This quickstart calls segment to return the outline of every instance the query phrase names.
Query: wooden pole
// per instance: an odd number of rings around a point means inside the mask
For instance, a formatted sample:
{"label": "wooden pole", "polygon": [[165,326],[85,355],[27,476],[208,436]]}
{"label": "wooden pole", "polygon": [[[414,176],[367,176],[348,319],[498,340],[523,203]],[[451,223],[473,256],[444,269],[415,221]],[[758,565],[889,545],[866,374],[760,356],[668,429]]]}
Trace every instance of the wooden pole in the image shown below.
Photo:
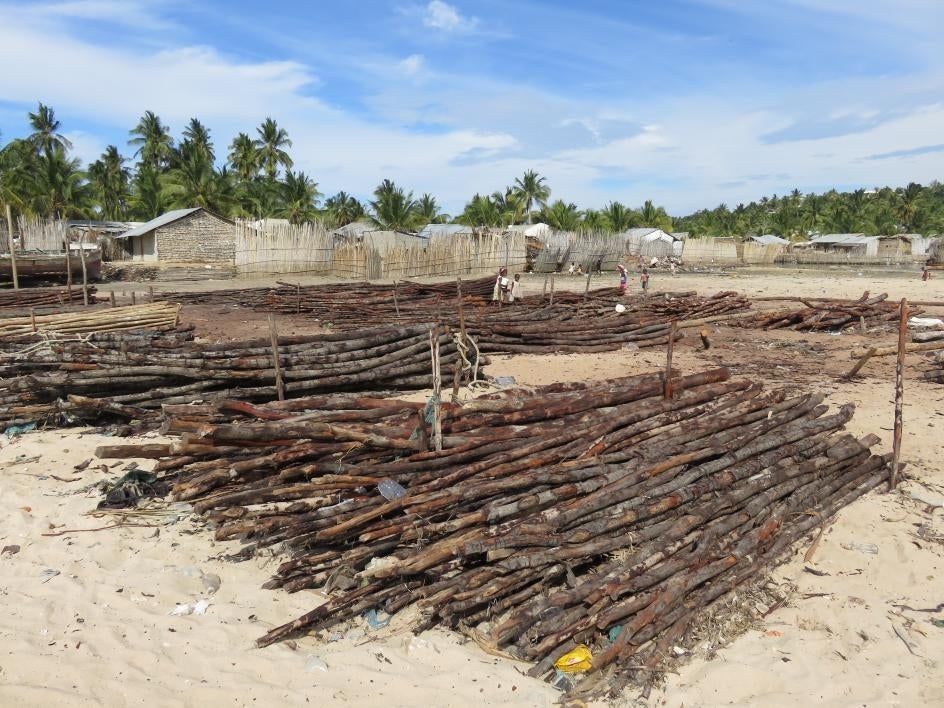
{"label": "wooden pole", "polygon": [[154,288],[152,284],[150,287],[149,285],[149,302],[152,303],[154,302]]}
{"label": "wooden pole", "polygon": [[30,306],[30,313],[32,329],[33,333],[37,332],[37,327],[35,313],[34,308]]}
{"label": "wooden pole", "polygon": [[868,350],[842,378],[850,379],[857,375],[858,373],[872,356],[874,356],[876,351],[874,347]]}
{"label": "wooden pole", "polygon": [[400,314],[398,303],[398,281],[395,280],[394,285],[394,301],[397,320],[399,320]]}
{"label": "wooden pole", "polygon": [[669,334],[667,348],[667,356],[664,383],[664,398],[671,399],[673,395],[671,376],[672,364],[674,349],[674,344],[677,327],[677,322],[673,319],[670,324]]}
{"label": "wooden pole", "polygon": [[862,335],[866,335],[868,331],[867,328],[864,316],[860,316],[859,318],[860,324],[860,330]]}
{"label": "wooden pole", "polygon": [[269,314],[268,319],[271,341],[273,357],[273,362],[275,374],[275,382],[278,400],[285,401],[284,385],[281,370],[278,343],[278,336],[276,323],[274,314]]}
{"label": "wooden pole", "polygon": [[549,305],[553,306],[554,297],[555,281],[555,275],[553,272],[550,276],[550,294]]}
{"label": "wooden pole", "polygon": [[71,259],[70,248],[68,238],[63,241],[65,252],[66,276],[66,283],[69,303],[71,304],[72,300],[72,282]]}
{"label": "wooden pole", "polygon": [[[460,333],[460,344],[465,345],[466,339],[466,330],[464,314],[461,277],[457,275],[457,305]],[[461,384],[463,361],[461,356],[456,360],[456,365],[453,384],[452,399],[453,403],[457,403],[459,390]]]}
{"label": "wooden pole", "polygon": [[111,290],[110,295],[110,301],[111,307],[115,307],[116,305],[116,301],[115,292]]}
{"label": "wooden pole", "polygon": [[699,334],[704,350],[710,349],[711,343],[710,344],[709,334],[708,330],[704,328],[700,330]]}
{"label": "wooden pole", "polygon": [[80,248],[79,251],[82,270],[82,285],[83,305],[88,306],[87,272],[85,255],[84,242],[85,235],[84,232],[79,241]]}
{"label": "wooden pole", "polygon": [[430,338],[433,384],[433,410],[432,437],[433,449],[441,452],[443,443],[442,438],[440,406],[441,382],[440,357],[439,344],[438,327],[430,330]]}
{"label": "wooden pole", "polygon": [[132,305],[136,305],[136,291],[132,289],[131,294],[131,301]]}
{"label": "wooden pole", "polygon": [[300,290],[301,286],[300,281],[296,286],[296,314],[300,314],[301,301],[301,297]]}
{"label": "wooden pole", "polygon": [[546,273],[545,277],[542,292],[542,302],[543,302],[547,294],[548,283],[548,279],[549,277]]}
{"label": "wooden pole", "polygon": [[591,279],[591,273],[587,273],[586,278],[586,283],[585,287],[584,300],[587,300],[589,296],[589,291]]}
{"label": "wooden pole", "polygon": [[894,490],[897,486],[902,437],[903,417],[903,389],[908,317],[907,299],[903,298],[900,304],[900,315],[896,372],[895,407],[895,413],[893,447],[893,461],[889,483],[890,490]]}
{"label": "wooden pole", "polygon": [[8,243],[10,252],[11,266],[14,289],[19,290],[18,273],[13,234],[13,224],[11,208],[9,204],[6,203],[5,210],[8,232]]}

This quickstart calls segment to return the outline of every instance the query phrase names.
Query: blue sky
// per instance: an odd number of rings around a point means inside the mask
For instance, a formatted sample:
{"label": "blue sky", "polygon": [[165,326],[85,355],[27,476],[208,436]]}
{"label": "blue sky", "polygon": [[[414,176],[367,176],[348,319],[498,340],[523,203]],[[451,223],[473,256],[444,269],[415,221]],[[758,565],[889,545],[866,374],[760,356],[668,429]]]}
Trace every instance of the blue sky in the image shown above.
{"label": "blue sky", "polygon": [[130,156],[126,133],[145,109],[155,110],[178,134],[192,115],[209,125],[220,155],[238,130],[250,132],[269,114],[291,133],[295,161],[328,195],[342,189],[365,197],[382,178],[390,177],[418,193],[431,192],[454,214],[474,192],[499,190],[528,168],[547,175],[553,195],[588,208],[616,199],[635,206],[650,198],[677,214],[725,202],[730,205],[797,188],[808,191],[840,186],[874,186],[941,179],[944,165],[944,3],[939,0],[769,0],[559,1],[361,0],[347,3],[153,0],[62,0],[58,2],[0,2],[0,129],[5,140],[27,132],[25,114],[41,100],[55,108],[81,159],[93,159],[111,142]]}

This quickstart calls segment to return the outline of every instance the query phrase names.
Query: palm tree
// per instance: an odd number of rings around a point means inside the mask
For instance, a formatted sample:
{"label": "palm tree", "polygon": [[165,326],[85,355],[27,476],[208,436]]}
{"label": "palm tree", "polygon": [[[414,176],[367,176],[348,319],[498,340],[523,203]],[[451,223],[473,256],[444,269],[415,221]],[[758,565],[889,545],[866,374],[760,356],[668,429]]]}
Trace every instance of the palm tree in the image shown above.
{"label": "palm tree", "polygon": [[571,232],[579,230],[581,213],[575,204],[571,203],[566,203],[561,200],[557,200],[543,209],[540,213],[542,220],[554,229]]}
{"label": "palm tree", "polygon": [[900,204],[898,211],[902,224],[907,232],[911,232],[914,228],[917,215],[917,211],[918,201],[923,190],[921,185],[913,182],[907,185],[904,189],[899,190]]}
{"label": "palm tree", "polygon": [[33,146],[28,140],[16,139],[9,143],[0,150],[0,205],[10,205],[12,209],[22,212],[29,209],[29,205],[32,195],[35,191],[35,184],[38,171],[38,158]]}
{"label": "palm tree", "polygon": [[240,132],[233,140],[230,146],[228,157],[229,162],[239,179],[247,181],[257,175],[260,167],[259,154],[252,140],[248,134]]}
{"label": "palm tree", "polygon": [[609,202],[602,213],[608,223],[611,230],[617,234],[639,225],[640,217],[636,211],[629,209],[619,202]]}
{"label": "palm tree", "polygon": [[130,172],[124,165],[127,159],[120,155],[116,146],[108,146],[100,158],[89,166],[88,175],[90,183],[100,207],[102,216],[106,219],[118,220],[124,218],[128,205]]}
{"label": "palm tree", "polygon": [[254,142],[259,158],[259,162],[269,180],[275,179],[279,166],[283,166],[287,170],[293,168],[293,161],[284,149],[293,145],[286,130],[279,128],[276,122],[271,117],[267,117],[257,130],[259,137]]}
{"label": "palm tree", "polygon": [[54,110],[39,102],[37,112],[28,114],[29,122],[33,132],[28,139],[36,151],[48,156],[55,150],[67,151],[72,148],[71,142],[59,133],[60,123],[55,117]]}
{"label": "palm tree", "polygon": [[550,188],[547,186],[545,177],[539,175],[533,170],[529,170],[524,173],[522,177],[515,180],[514,188],[520,195],[523,200],[527,217],[527,223],[532,224],[532,210],[535,204],[544,207],[551,192]]}
{"label": "palm tree", "polygon": [[609,222],[604,213],[594,209],[589,209],[583,212],[583,217],[578,226],[578,230],[584,232],[604,232],[610,230]]}
{"label": "palm tree", "polygon": [[385,230],[404,231],[410,230],[417,226],[420,219],[417,202],[412,198],[412,192],[406,192],[387,178],[374,191],[375,199],[369,203],[373,211],[371,218],[372,222]]}
{"label": "palm tree", "polygon": [[90,189],[80,169],[79,159],[70,159],[64,150],[55,148],[48,154],[40,155],[38,159],[35,192],[32,198],[32,210],[39,215],[57,218],[84,217],[89,214]]}
{"label": "palm tree", "polygon": [[178,163],[174,168],[169,171],[164,182],[167,196],[171,199],[170,207],[177,208],[202,207],[223,215],[232,213],[237,203],[232,174],[225,170],[217,171],[206,153],[195,145],[185,141],[182,145]]}
{"label": "palm tree", "polygon": [[418,213],[424,222],[429,224],[434,223],[438,224],[448,222],[449,215],[441,212],[438,205],[435,197],[425,192],[417,202]]}
{"label": "palm tree", "polygon": [[135,156],[140,155],[141,165],[145,165],[158,172],[165,171],[174,155],[173,141],[169,133],[169,128],[163,124],[156,114],[148,109],[130,133],[133,137],[128,141],[130,145],[138,147]]}
{"label": "palm tree", "polygon": [[286,218],[293,224],[313,221],[318,217],[317,202],[321,195],[317,188],[317,184],[301,171],[295,173],[288,169],[284,182],[281,185],[281,196],[282,206],[278,214],[282,218]]}
{"label": "palm tree", "polygon": [[144,163],[136,172],[133,182],[132,196],[130,200],[131,213],[137,219],[146,221],[155,218],[168,210],[170,202],[170,197],[165,188],[164,182],[166,178],[149,164]]}
{"label": "palm tree", "polygon": [[195,149],[201,152],[212,162],[215,160],[215,152],[210,137],[210,131],[196,118],[192,118],[183,132],[184,140],[188,143]]}
{"label": "palm tree", "polygon": [[[646,226],[667,229],[671,229],[672,225],[672,221],[663,207],[655,207],[652,200],[646,200],[640,212],[642,225]],[[724,212],[728,214],[727,207],[723,203],[719,209],[723,207]],[[730,227],[726,222],[726,228]]]}
{"label": "palm tree", "polygon": [[356,221],[364,216],[365,212],[363,206],[357,199],[343,191],[340,191],[334,196],[326,200],[325,207],[328,216],[336,226],[340,227]]}
{"label": "palm tree", "polygon": [[493,199],[476,193],[470,202],[466,204],[463,213],[457,218],[458,222],[477,228],[498,227],[504,225],[504,215]]}

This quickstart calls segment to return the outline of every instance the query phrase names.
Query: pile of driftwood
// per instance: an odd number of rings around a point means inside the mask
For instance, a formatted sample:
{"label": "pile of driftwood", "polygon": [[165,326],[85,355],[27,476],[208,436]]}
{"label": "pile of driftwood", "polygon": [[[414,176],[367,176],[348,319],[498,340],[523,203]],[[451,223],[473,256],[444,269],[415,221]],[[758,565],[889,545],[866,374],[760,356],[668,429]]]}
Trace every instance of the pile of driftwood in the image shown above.
{"label": "pile of driftwood", "polygon": [[[24,288],[16,290],[0,290],[0,308],[22,308],[49,305],[57,305],[80,304],[84,302],[82,285],[74,287],[54,287]],[[95,286],[86,286],[86,298],[91,301],[96,290]]]}
{"label": "pile of driftwood", "polygon": [[[866,291],[859,300],[811,299],[802,301],[806,307],[798,310],[780,310],[762,313],[752,318],[741,319],[739,324],[746,327],[768,329],[789,328],[802,331],[840,331],[847,328],[857,328],[863,333],[875,328],[884,330],[894,328],[900,319],[899,304],[887,301],[888,295],[884,293],[870,298]],[[923,311],[918,307],[909,305],[909,316],[914,316]]]}
{"label": "pile of driftwood", "polygon": [[160,302],[151,304],[116,307],[105,309],[83,309],[72,312],[63,312],[48,314],[37,314],[32,312],[27,316],[0,318],[0,339],[14,339],[21,340],[37,333],[80,334],[144,329],[170,329],[176,327],[179,320],[180,304]]}
{"label": "pile of driftwood", "polygon": [[922,374],[922,378],[937,383],[944,384],[944,351],[938,353],[931,359],[930,368]]}
{"label": "pile of driftwood", "polygon": [[[251,549],[276,546],[291,552],[267,586],[292,591],[323,586],[331,593],[328,602],[260,637],[260,646],[355,618],[372,608],[392,613],[413,604],[421,611],[416,630],[442,625],[467,632],[489,650],[533,662],[532,676],[551,677],[556,659],[583,643],[592,651],[591,667],[575,691],[591,695],[616,689],[654,670],[698,613],[722,595],[779,560],[794,542],[889,476],[890,457],[870,454],[877,437],[856,438],[841,431],[854,412],[850,404],[829,415],[821,394],[794,396],[735,379],[722,369],[672,379],[673,396],[666,398],[663,376],[647,375],[594,384],[568,384],[490,395],[459,406],[446,403],[432,420],[422,405],[389,400],[320,398],[256,406],[223,400],[206,406],[166,407],[167,431],[182,433],[178,444],[99,449],[101,457],[143,455],[159,458],[157,468],[177,498],[193,501],[195,510],[215,524],[217,539],[243,539]],[[443,450],[430,449],[438,429]]]}
{"label": "pile of driftwood", "polygon": [[[41,334],[0,347],[0,424],[20,424],[39,421],[60,422],[63,413],[85,419],[94,419],[103,413],[139,420],[153,417],[161,404],[221,399],[268,400],[337,391],[385,393],[429,387],[432,377],[430,326],[412,326],[298,337],[278,337],[275,349],[272,338],[211,344],[192,341],[192,332],[141,332],[83,337],[46,337]],[[460,351],[454,336],[444,332],[438,335],[441,371],[450,377],[459,362],[465,369],[474,363],[475,353]]]}

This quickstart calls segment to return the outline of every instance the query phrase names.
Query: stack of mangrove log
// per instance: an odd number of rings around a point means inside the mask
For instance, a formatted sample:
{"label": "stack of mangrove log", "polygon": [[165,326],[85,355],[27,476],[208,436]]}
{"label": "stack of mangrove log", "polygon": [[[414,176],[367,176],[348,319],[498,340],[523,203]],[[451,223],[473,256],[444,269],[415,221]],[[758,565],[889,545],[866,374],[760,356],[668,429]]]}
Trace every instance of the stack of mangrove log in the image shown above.
{"label": "stack of mangrove log", "polygon": [[[802,300],[805,307],[798,310],[780,310],[758,314],[756,317],[739,320],[744,327],[769,329],[788,328],[803,331],[839,331],[846,328],[885,329],[893,328],[898,322],[900,317],[900,307],[898,303],[888,301],[886,292],[871,298],[867,291],[857,300]],[[908,306],[909,317],[919,314],[922,310],[915,306]]]}
{"label": "stack of mangrove log", "polygon": [[45,332],[62,334],[93,333],[128,330],[172,328],[176,326],[179,319],[180,305],[166,302],[126,306],[105,309],[85,310],[47,314],[32,314],[24,316],[0,319],[0,339],[29,337],[38,332]]}
{"label": "stack of mangrove log", "polygon": [[791,397],[783,390],[765,391],[757,384],[729,379],[726,369],[673,378],[674,395],[666,399],[662,376],[644,375],[595,384],[567,384],[491,395],[459,406],[444,403],[441,412],[442,451],[428,449],[433,427],[419,405],[395,401],[313,399],[257,406],[225,401],[202,407],[167,407],[167,430],[183,434],[173,445],[99,450],[104,457],[144,454],[159,458],[157,469],[173,486],[173,494],[215,523],[217,539],[244,539],[248,550],[276,546],[291,553],[266,586],[290,591],[325,586],[328,602],[260,637],[260,646],[358,617],[372,608],[392,613],[415,604],[420,612],[416,630],[442,625],[468,632],[487,648],[533,662],[532,676],[552,677],[555,661],[582,643],[592,651],[591,666],[576,690],[589,695],[618,688],[654,669],[701,609],[778,561],[794,542],[888,477],[891,456],[874,456],[875,435],[858,439],[841,431],[854,412],[849,404],[830,414],[819,393]]}
{"label": "stack of mangrove log", "polygon": [[938,352],[931,360],[930,368],[922,374],[922,378],[937,383],[944,384],[944,352]]}
{"label": "stack of mangrove log", "polygon": [[[0,290],[0,308],[20,308],[55,305],[80,304],[84,302],[82,285],[70,288],[64,287],[50,287],[24,288],[16,290]],[[96,288],[92,285],[86,286],[88,299],[92,301]]]}
{"label": "stack of mangrove log", "polygon": [[[430,387],[432,376],[430,326],[415,326],[278,338],[278,369],[270,338],[214,344],[199,343],[177,333],[150,332],[109,337],[33,339],[20,345],[19,349],[7,346],[0,358],[0,423],[15,424],[40,421],[61,422],[62,413],[93,420],[103,413],[134,419],[149,418],[164,403],[186,403],[223,398],[250,400],[273,400],[281,393],[290,398],[321,392],[356,391],[377,393]],[[438,334],[441,373],[451,374],[462,357],[452,334]]]}

